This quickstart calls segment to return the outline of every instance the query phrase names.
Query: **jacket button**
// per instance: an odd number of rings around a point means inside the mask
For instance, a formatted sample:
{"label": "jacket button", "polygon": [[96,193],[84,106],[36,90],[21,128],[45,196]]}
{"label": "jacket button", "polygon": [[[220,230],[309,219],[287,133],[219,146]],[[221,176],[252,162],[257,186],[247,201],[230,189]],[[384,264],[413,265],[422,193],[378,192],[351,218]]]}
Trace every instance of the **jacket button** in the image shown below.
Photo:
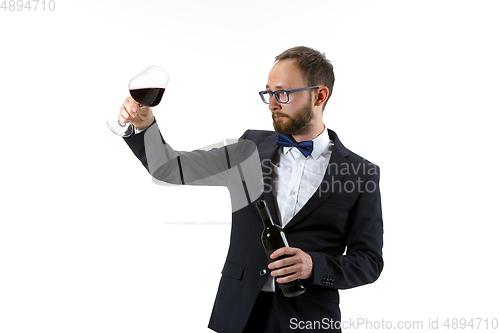
{"label": "jacket button", "polygon": [[263,269],[259,272],[260,276],[265,276],[267,272],[266,269]]}

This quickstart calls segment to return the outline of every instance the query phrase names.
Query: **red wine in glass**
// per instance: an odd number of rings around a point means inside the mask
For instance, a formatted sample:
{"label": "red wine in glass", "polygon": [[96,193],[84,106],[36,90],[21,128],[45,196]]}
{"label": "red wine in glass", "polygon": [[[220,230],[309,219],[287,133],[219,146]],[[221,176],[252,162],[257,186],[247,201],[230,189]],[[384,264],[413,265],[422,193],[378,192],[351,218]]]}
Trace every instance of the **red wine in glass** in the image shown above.
{"label": "red wine in glass", "polygon": [[[157,66],[150,66],[132,79],[129,84],[129,91],[133,99],[139,104],[143,106],[153,107],[158,105],[160,102],[164,93],[166,86],[169,80],[168,74],[161,68]],[[124,124],[119,121],[115,113],[108,117],[107,123],[110,129],[116,134],[122,137],[129,137],[134,131],[134,127],[129,123]]]}
{"label": "red wine in glass", "polygon": [[138,103],[144,106],[152,107],[157,106],[160,102],[166,88],[140,88],[138,89],[131,89],[130,92],[132,98]]}

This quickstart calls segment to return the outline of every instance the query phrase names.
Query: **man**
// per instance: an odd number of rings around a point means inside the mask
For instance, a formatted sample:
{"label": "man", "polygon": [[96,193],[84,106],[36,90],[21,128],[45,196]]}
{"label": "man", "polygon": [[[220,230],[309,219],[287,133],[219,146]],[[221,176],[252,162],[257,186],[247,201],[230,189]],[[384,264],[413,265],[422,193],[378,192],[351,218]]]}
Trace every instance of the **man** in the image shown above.
{"label": "man", "polygon": [[[275,131],[247,131],[242,137],[239,144],[213,149],[209,151],[177,152],[163,141],[150,108],[141,107],[129,96],[120,109],[119,119],[123,122],[132,122],[137,132],[125,140],[139,159],[156,179],[178,184],[224,185],[230,189],[233,211],[230,245],[209,325],[216,332],[283,332],[318,331],[341,332],[338,289],[352,288],[375,281],[383,268],[382,251],[383,226],[382,222],[378,167],[346,149],[333,131],[326,129],[322,116],[334,84],[333,67],[323,54],[307,47],[295,47],[280,54],[268,76],[266,91],[260,92],[262,100],[269,105]],[[287,235],[290,246],[276,250],[271,256],[276,262],[269,264],[260,240],[263,228],[255,203],[259,199],[265,199],[275,222],[280,223]],[[298,279],[306,288],[306,292],[296,297],[286,299],[276,284],[289,282]]]}

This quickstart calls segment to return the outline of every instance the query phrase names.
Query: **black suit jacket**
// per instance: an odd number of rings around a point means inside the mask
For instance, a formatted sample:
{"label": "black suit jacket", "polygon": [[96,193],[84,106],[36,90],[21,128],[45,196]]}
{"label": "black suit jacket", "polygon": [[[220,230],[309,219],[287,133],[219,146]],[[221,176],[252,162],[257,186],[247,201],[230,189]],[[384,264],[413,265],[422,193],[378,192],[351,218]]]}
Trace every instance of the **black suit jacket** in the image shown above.
{"label": "black suit jacket", "polygon": [[[334,145],[328,167],[320,186],[307,203],[284,228],[290,245],[301,249],[309,254],[313,261],[313,276],[301,282],[306,286],[306,293],[294,298],[285,298],[277,286],[275,294],[282,332],[301,332],[290,328],[292,317],[296,321],[340,321],[338,290],[350,288],[374,282],[379,276],[383,268],[382,249],[383,228],[379,184],[379,167],[346,149],[333,131],[327,130]],[[273,195],[271,191],[270,163],[276,155],[278,147],[276,143],[277,133],[269,131],[258,131],[248,130],[241,138],[255,143],[260,158],[265,191],[256,199],[251,197],[251,203],[233,212],[230,243],[209,325],[214,331],[232,333],[242,332],[249,317],[256,299],[269,274],[268,261],[261,242],[263,226],[254,202],[258,199],[266,199],[274,220],[279,221]],[[126,139],[127,143],[148,169],[143,133]],[[219,148],[206,153],[201,157],[208,163],[217,163],[226,156],[227,164],[220,164],[231,168],[227,155]],[[155,175],[171,174],[175,168],[183,168],[187,163],[179,160]],[[159,131],[153,125],[146,131]]]}

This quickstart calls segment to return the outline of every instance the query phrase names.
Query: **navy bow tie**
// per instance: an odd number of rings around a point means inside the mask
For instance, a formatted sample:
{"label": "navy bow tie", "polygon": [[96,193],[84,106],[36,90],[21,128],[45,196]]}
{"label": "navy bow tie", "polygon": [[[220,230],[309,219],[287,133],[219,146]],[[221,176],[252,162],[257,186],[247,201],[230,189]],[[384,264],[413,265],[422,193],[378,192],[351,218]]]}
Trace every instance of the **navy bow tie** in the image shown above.
{"label": "navy bow tie", "polygon": [[278,138],[277,139],[277,143],[279,146],[286,147],[296,147],[306,158],[312,153],[313,149],[313,141],[303,141],[299,143],[298,143],[294,140],[292,136],[288,135],[279,134]]}

